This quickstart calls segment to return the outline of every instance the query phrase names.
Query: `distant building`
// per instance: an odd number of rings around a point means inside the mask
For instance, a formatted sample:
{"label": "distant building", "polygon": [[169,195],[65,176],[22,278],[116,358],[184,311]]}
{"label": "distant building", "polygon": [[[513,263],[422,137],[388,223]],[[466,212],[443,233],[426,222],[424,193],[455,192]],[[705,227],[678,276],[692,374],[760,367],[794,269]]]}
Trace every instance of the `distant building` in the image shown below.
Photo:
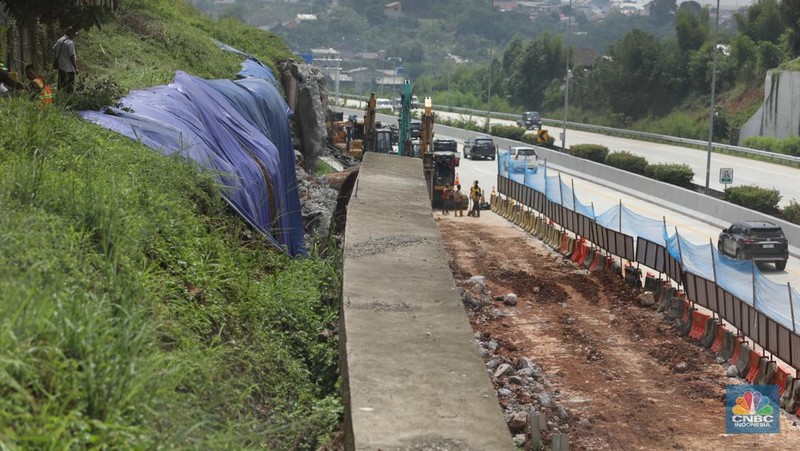
{"label": "distant building", "polygon": [[317,15],[313,14],[297,14],[296,16],[296,20],[297,22],[316,21],[318,20]]}
{"label": "distant building", "polygon": [[227,5],[236,4],[236,0],[214,0],[214,2],[213,3],[217,5]]}
{"label": "distant building", "polygon": [[402,16],[402,2],[396,1],[398,2],[394,2],[388,3],[384,5],[384,14],[388,17],[393,18],[397,18]]}

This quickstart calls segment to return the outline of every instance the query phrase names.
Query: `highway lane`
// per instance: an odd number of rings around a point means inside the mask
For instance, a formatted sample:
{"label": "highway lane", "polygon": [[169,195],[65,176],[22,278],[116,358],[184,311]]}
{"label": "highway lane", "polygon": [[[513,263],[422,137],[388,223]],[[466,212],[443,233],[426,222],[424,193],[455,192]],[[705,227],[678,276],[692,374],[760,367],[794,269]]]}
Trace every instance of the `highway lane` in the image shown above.
{"label": "highway lane", "polygon": [[[597,215],[622,202],[626,207],[643,216],[658,220],[665,218],[671,234],[677,228],[679,233],[692,243],[701,244],[710,242],[715,246],[720,230],[728,225],[720,221],[716,223],[709,223],[680,212],[681,208],[665,204],[657,199],[644,199],[639,195],[625,193],[624,188],[614,189],[593,182],[581,174],[574,174],[551,164],[549,174],[556,174],[561,171],[565,183],[574,185],[577,196],[583,203],[593,203]],[[497,182],[497,162],[490,160],[467,160],[462,158],[458,174],[462,187],[462,191],[467,191],[474,180],[478,180],[488,196]],[[764,273],[772,280],[781,283],[791,282],[793,286],[800,286],[800,264],[796,258],[790,258],[785,271],[776,271],[772,265],[765,265]],[[476,133],[457,129],[439,124],[434,127],[435,137],[455,139],[459,144],[459,154],[462,150],[464,140]],[[772,178],[789,177],[798,170],[777,165],[771,165],[783,175]],[[385,124],[394,123],[396,117],[379,114],[377,118]],[[623,139],[588,133],[583,135],[587,140],[582,142],[591,142],[592,135],[613,140]],[[574,142],[580,132],[568,131],[567,139]],[[728,156],[729,158],[741,160],[740,164],[758,163],[751,160]],[[360,110],[344,109],[345,114],[361,114]],[[798,243],[789,243],[795,248],[793,253],[797,252]],[[624,185],[624,181],[617,181],[620,185]],[[652,143],[638,143],[648,145]],[[712,158],[720,155],[714,154]],[[658,145],[668,147],[675,146]]]}
{"label": "highway lane", "polygon": [[[800,169],[767,162],[718,153],[711,153],[710,187],[717,190],[724,190],[725,186],[719,183],[719,173],[721,168],[730,168],[734,169],[733,186],[756,185],[763,188],[776,189],[783,195],[779,206],[787,206],[792,199],[800,202]],[[567,129],[566,141],[568,145],[587,143],[601,144],[613,151],[627,151],[644,157],[651,163],[684,163],[690,166],[694,172],[694,183],[705,186],[707,155],[706,151],[677,145],[655,143],[576,130]],[[556,145],[560,145],[561,127],[545,126],[552,136],[556,138]],[[458,113],[437,112],[437,117],[456,119],[460,117]],[[512,121],[492,118],[492,124],[515,125]],[[387,115],[382,115],[385,123],[393,123],[397,120]],[[353,114],[364,115],[362,110],[348,110]],[[477,121],[482,122],[483,118],[475,117]]]}

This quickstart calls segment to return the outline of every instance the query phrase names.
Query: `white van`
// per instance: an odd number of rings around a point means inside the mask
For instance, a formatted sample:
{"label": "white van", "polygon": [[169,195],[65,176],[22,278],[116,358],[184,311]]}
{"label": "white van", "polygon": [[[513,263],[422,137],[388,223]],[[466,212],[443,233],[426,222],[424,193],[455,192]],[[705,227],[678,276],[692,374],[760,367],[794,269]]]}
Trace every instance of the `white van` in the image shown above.
{"label": "white van", "polygon": [[393,106],[390,100],[385,98],[377,98],[376,101],[376,109],[379,110],[389,110],[393,111]]}

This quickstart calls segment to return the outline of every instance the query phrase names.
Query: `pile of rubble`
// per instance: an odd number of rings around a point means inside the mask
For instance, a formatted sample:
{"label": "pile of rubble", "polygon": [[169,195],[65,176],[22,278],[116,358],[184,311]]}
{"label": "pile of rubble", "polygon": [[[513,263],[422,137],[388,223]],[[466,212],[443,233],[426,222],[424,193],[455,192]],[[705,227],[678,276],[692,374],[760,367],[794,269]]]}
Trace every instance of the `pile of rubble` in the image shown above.
{"label": "pile of rubble", "polygon": [[497,394],[507,424],[517,446],[527,446],[526,429],[529,415],[540,414],[545,418],[547,427],[543,429],[542,440],[548,441],[553,433],[565,433],[575,427],[591,428],[591,422],[587,419],[582,420],[570,412],[559,402],[562,397],[559,389],[553,387],[546,377],[542,368],[528,357],[516,357],[509,355],[518,350],[513,344],[492,336],[488,330],[481,331],[481,325],[494,320],[501,320],[507,315],[497,307],[501,303],[507,307],[515,307],[518,297],[513,293],[495,297],[487,287],[483,276],[474,276],[468,279],[458,281],[462,301],[466,307],[470,321],[477,330],[474,335],[479,351],[485,362],[487,370]]}

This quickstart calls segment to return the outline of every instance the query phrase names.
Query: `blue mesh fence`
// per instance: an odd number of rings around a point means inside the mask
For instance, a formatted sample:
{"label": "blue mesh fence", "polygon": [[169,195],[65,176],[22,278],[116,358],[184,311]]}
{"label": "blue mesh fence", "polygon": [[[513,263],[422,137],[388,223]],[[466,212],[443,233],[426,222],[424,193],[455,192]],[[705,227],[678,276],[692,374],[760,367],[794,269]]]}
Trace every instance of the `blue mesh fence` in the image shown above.
{"label": "blue mesh fence", "polygon": [[[680,235],[676,229],[668,224],[665,218],[660,219],[648,218],[636,213],[620,204],[600,213],[594,211],[593,205],[587,205],[577,201],[577,193],[557,175],[552,175],[553,171],[547,168],[546,162],[537,169],[528,170],[512,159],[506,151],[498,154],[498,175],[511,179],[545,195],[548,200],[569,210],[577,211],[604,227],[636,238],[641,237],[666,248],[667,252],[678,261],[685,271],[714,282],[720,287],[781,325],[793,331],[800,330],[800,295],[793,287],[769,280],[751,260],[737,260],[721,255],[711,243],[691,243]],[[791,317],[794,312],[794,323]]]}

